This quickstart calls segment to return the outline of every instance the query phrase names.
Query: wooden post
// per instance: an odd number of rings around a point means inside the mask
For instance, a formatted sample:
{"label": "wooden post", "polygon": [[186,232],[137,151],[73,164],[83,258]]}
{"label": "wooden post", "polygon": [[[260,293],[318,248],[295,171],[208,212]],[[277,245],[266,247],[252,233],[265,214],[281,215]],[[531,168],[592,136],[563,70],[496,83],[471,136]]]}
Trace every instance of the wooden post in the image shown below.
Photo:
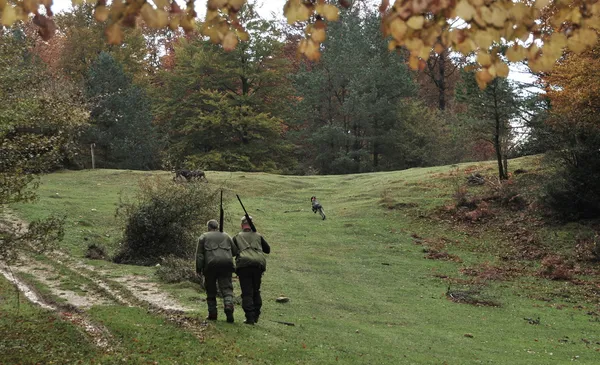
{"label": "wooden post", "polygon": [[95,158],[94,151],[95,143],[93,143],[90,145],[91,151],[92,167],[92,169],[95,169]]}

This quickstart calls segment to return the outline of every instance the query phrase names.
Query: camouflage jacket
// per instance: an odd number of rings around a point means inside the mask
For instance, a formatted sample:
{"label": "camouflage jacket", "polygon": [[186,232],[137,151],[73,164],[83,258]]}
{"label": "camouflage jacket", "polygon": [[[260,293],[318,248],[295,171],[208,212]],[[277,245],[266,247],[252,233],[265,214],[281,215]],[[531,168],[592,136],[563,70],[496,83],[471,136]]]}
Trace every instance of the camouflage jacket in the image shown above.
{"label": "camouflage jacket", "polygon": [[238,254],[237,249],[233,244],[232,238],[227,233],[216,231],[203,233],[199,238],[196,253],[196,272],[200,273],[206,270],[222,269],[234,271],[233,256]]}
{"label": "camouflage jacket", "polygon": [[270,246],[261,234],[257,232],[246,231],[242,231],[233,237],[234,246],[238,252],[236,256],[236,266],[238,269],[246,267],[260,267],[263,271],[266,270],[266,259],[264,254],[270,254]]}

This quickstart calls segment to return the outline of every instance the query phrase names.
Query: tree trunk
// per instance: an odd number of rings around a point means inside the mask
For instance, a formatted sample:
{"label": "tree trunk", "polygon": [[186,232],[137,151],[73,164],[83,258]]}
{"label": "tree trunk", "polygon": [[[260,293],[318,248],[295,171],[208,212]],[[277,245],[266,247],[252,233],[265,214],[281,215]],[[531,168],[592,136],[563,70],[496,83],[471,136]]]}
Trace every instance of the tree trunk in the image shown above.
{"label": "tree trunk", "polygon": [[378,151],[378,147],[377,143],[374,143],[373,154],[373,166],[374,170],[377,170],[378,166],[379,155]]}
{"label": "tree trunk", "polygon": [[438,84],[439,92],[438,106],[440,110],[444,111],[446,107],[445,93],[446,91],[445,66],[445,62],[446,50],[440,53],[438,62],[439,68],[439,75],[440,75]]}

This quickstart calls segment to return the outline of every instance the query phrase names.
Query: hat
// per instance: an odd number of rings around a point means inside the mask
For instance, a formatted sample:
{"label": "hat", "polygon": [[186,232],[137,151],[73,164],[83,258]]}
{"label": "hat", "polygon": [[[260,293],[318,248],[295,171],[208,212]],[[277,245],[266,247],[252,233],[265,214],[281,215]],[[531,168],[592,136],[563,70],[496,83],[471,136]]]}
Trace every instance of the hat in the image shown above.
{"label": "hat", "polygon": [[[241,219],[241,223],[242,225],[246,225],[249,226],[249,224],[247,220],[246,216],[243,216]],[[250,215],[249,217],[251,221],[253,219]]]}

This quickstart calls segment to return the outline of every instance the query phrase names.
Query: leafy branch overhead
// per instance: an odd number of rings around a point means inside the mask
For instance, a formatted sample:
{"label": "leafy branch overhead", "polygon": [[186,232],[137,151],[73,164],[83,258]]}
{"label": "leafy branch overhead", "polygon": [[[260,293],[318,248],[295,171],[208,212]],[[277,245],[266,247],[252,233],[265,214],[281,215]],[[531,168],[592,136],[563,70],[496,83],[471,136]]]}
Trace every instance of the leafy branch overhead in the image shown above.
{"label": "leafy branch overhead", "polygon": [[[476,76],[479,86],[483,87],[495,78],[508,76],[507,62],[526,61],[533,72],[545,72],[550,70],[566,50],[579,54],[596,44],[600,27],[600,2],[596,0],[396,0],[393,4],[388,0],[382,0],[380,8],[383,35],[389,38],[389,50],[404,46],[410,51],[409,64],[412,69],[423,69],[432,52],[439,54],[448,48],[466,55],[475,53],[479,67]],[[187,0],[185,11],[173,0],[114,0],[109,6],[106,0],[96,0],[94,15],[99,22],[107,22],[106,35],[109,43],[120,44],[123,40],[122,27],[135,27],[139,19],[154,28],[182,29],[186,32],[194,32],[197,14],[194,9],[194,0]],[[298,51],[312,61],[320,58],[320,47],[326,37],[327,21],[337,21],[340,8],[352,7],[352,0],[333,1],[317,0],[287,0],[282,10],[289,23],[306,22],[305,37],[300,43]],[[247,41],[250,37],[236,16],[247,0],[208,0],[205,20],[199,28],[201,33],[228,50],[234,49],[240,41]],[[47,40],[53,35],[55,28],[50,8],[53,0],[0,0],[0,21],[5,27],[32,15],[42,37]],[[41,6],[45,7],[46,15],[38,13]],[[84,0],[72,0],[75,5]]]}

